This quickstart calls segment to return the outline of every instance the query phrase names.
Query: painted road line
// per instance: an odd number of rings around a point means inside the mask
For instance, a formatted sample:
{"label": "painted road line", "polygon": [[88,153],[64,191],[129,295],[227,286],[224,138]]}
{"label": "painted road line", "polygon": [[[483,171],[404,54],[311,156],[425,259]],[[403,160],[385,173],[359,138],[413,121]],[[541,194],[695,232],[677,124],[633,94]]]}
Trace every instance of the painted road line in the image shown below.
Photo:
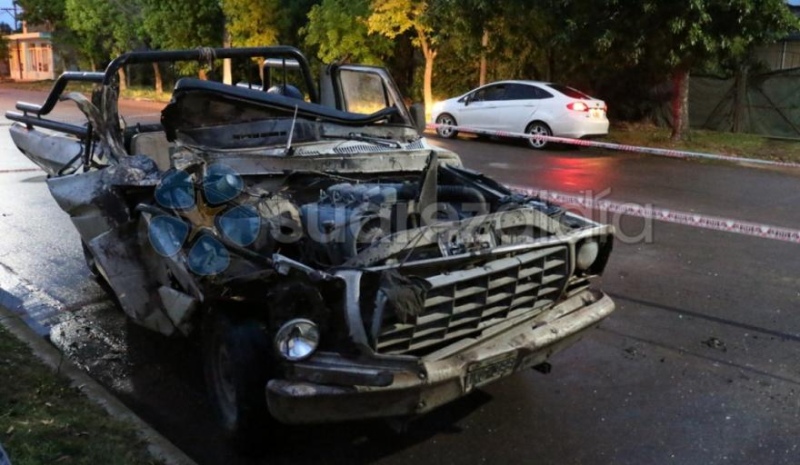
{"label": "painted road line", "polygon": [[619,214],[707,229],[800,244],[800,230],[793,229],[721,217],[702,215],[695,213],[664,209],[630,203],[617,202],[606,200],[596,200],[588,196],[584,197],[560,192],[519,186],[509,185],[510,189],[557,203],[604,211],[611,213]]}
{"label": "painted road line", "polygon": [[41,168],[20,168],[16,169],[0,169],[0,174],[12,173],[33,172],[38,171],[42,171]]}
{"label": "painted road line", "polygon": [[772,166],[800,168],[800,163],[785,162],[768,160],[754,159],[706,153],[675,150],[617,144],[605,142],[539,135],[535,136],[531,134],[489,130],[469,127],[444,125],[429,123],[426,128],[435,129],[441,127],[449,128],[461,132],[510,138],[540,139],[550,142],[580,146],[600,148],[619,151],[632,152],[675,158],[695,158]]}

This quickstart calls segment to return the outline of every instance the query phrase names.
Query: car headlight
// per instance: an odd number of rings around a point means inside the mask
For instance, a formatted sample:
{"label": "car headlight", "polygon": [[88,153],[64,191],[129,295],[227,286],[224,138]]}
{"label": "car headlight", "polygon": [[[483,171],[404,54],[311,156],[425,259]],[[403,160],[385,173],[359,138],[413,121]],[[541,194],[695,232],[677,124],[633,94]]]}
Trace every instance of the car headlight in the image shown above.
{"label": "car headlight", "polygon": [[317,348],[319,344],[320,335],[318,326],[312,321],[305,319],[294,319],[284,324],[278,331],[274,339],[276,349],[281,356],[285,359],[293,362],[305,359],[311,356]]}
{"label": "car headlight", "polygon": [[591,267],[597,259],[599,254],[599,245],[596,241],[588,240],[579,245],[576,257],[576,267],[580,270],[584,271]]}
{"label": "car headlight", "polygon": [[435,102],[432,106],[432,112],[435,113],[441,112],[444,106],[444,102],[442,101],[437,101],[439,102]]}

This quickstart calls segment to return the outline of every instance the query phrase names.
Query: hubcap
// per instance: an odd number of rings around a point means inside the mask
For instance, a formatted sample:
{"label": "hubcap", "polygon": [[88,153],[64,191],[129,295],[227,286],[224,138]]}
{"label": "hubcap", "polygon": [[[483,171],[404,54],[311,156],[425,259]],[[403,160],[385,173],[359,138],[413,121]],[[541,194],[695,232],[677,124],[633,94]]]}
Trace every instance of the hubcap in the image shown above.
{"label": "hubcap", "polygon": [[[438,124],[451,126],[455,126],[455,121],[451,118],[446,116],[438,117]],[[453,133],[453,129],[449,127],[445,128],[439,127],[441,128],[437,128],[437,133],[442,137],[450,137]]]}
{"label": "hubcap", "polygon": [[[527,132],[534,136],[549,136],[550,134],[547,128],[543,126],[539,125],[535,125]],[[547,144],[546,140],[536,137],[528,140],[531,146],[535,148],[539,148],[543,147]]]}

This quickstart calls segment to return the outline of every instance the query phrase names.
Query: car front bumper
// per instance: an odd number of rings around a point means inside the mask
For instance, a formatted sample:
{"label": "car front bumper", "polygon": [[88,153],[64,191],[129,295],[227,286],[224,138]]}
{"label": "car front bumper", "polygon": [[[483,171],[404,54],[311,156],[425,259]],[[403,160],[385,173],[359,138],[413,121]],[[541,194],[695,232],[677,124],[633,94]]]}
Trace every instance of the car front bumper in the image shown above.
{"label": "car front bumper", "polygon": [[[443,356],[421,358],[404,356],[370,358],[366,360],[350,360],[330,354],[320,354],[299,365],[296,372],[303,380],[274,379],[265,388],[270,413],[279,421],[290,424],[319,423],[382,417],[396,417],[422,414],[469,393],[474,389],[523,369],[541,364],[554,354],[580,339],[586,330],[596,325],[614,310],[614,302],[606,295],[596,290],[584,290],[537,316],[523,320],[504,330],[479,340],[464,340]],[[365,380],[363,385],[346,385],[359,378]]]}

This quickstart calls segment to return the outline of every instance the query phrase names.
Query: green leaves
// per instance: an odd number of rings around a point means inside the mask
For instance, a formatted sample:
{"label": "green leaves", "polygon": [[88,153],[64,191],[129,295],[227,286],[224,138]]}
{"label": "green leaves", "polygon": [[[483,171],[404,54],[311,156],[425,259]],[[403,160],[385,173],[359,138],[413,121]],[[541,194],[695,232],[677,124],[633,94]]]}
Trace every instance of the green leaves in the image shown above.
{"label": "green leaves", "polygon": [[223,0],[222,9],[226,20],[227,30],[231,37],[231,46],[259,46],[274,45],[278,44],[280,18],[282,13],[279,0]]}
{"label": "green leaves", "polygon": [[139,0],[143,5],[143,29],[152,47],[156,48],[173,49],[194,48],[202,46],[222,46],[224,26],[224,17],[218,0]]}
{"label": "green leaves", "polygon": [[310,46],[318,48],[318,57],[325,63],[346,59],[353,62],[377,65],[383,64],[385,59],[393,52],[393,45],[390,39],[382,35],[370,33],[367,20],[371,12],[369,0],[323,0],[321,4],[313,6],[308,14],[309,23],[301,31],[305,38],[305,42]]}

